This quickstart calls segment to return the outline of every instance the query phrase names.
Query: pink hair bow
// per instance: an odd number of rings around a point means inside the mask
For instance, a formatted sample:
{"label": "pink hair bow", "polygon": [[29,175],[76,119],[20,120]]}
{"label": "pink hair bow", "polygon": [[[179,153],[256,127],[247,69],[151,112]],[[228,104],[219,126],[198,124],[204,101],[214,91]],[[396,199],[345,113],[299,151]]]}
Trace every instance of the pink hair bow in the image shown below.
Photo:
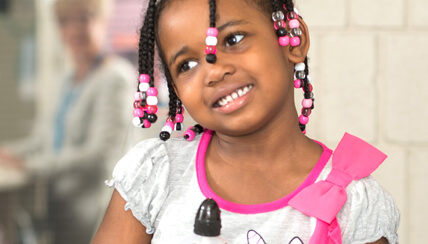
{"label": "pink hair bow", "polygon": [[386,159],[386,155],[366,142],[352,135],[346,133],[333,153],[332,164],[332,170],[326,180],[320,181],[304,189],[289,201],[289,205],[305,214],[316,218],[330,224],[335,220],[336,216],[347,200],[347,195],[346,188],[353,180],[357,180],[368,176]]}

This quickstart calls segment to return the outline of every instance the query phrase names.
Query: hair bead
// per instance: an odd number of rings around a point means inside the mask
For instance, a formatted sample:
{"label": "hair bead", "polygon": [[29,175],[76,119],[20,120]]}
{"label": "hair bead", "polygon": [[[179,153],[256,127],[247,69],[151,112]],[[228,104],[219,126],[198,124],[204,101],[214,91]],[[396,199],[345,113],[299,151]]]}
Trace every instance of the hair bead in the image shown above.
{"label": "hair bead", "polygon": [[312,99],[303,99],[302,104],[303,107],[306,108],[311,108],[313,103]]}
{"label": "hair bead", "polygon": [[279,21],[284,19],[284,15],[282,11],[278,10],[280,11],[276,11],[272,13],[272,20],[275,21]]}
{"label": "hair bead", "polygon": [[299,117],[299,122],[304,125],[305,125],[309,122],[309,118],[305,116],[301,115]]}
{"label": "hair bead", "polygon": [[206,38],[206,43],[205,52],[207,56],[206,57],[206,61],[211,64],[216,62],[217,58],[216,57],[216,50],[215,46],[217,45],[218,39],[217,41],[218,29],[214,26],[216,26],[215,20],[216,8],[216,1],[214,0],[209,0],[210,23],[209,27],[206,32],[207,37]]}
{"label": "hair bead", "polygon": [[152,87],[151,87],[149,88],[148,88],[146,92],[148,96],[157,96],[158,94],[158,92],[156,88]]}
{"label": "hair bead", "polygon": [[277,30],[282,28],[283,29],[287,28],[286,27],[286,22],[283,20],[279,20],[281,21],[275,21],[274,24],[274,28]]}
{"label": "hair bead", "polygon": [[140,91],[147,91],[150,87],[149,83],[140,83],[138,87]]}
{"label": "hair bead", "polygon": [[195,125],[190,127],[186,130],[186,131],[183,136],[187,141],[190,141],[194,139],[196,135],[197,135],[203,132],[204,131],[203,127],[198,124]]}
{"label": "hair bead", "polygon": [[294,28],[299,28],[300,26],[300,24],[298,20],[297,19],[293,19],[289,21],[289,27],[293,29]]}
{"label": "hair bead", "polygon": [[296,36],[297,37],[292,37],[290,40],[290,45],[293,47],[299,46],[301,43],[301,42],[300,38]]}
{"label": "hair bead", "polygon": [[142,83],[148,83],[150,82],[150,78],[149,75],[145,74],[140,74],[139,78],[139,82]]}
{"label": "hair bead", "polygon": [[218,29],[214,27],[209,27],[207,30],[207,36],[211,36],[216,37],[218,36]]}
{"label": "hair bead", "polygon": [[290,42],[290,38],[287,36],[280,36],[278,40],[280,45],[283,46],[288,46]]}

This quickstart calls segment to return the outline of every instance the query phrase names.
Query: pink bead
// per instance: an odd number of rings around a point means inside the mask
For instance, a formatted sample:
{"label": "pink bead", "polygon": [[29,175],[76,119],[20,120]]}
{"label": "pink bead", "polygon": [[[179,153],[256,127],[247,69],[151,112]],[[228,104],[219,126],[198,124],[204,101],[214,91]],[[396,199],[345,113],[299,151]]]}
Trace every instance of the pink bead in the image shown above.
{"label": "pink bead", "polygon": [[142,109],[138,108],[137,108],[135,109],[134,109],[133,113],[134,117],[143,117],[144,115],[144,111]]}
{"label": "pink bead", "polygon": [[300,26],[300,24],[298,20],[297,19],[293,19],[289,21],[289,26],[291,29],[294,28],[299,28]]}
{"label": "pink bead", "polygon": [[157,96],[158,94],[158,92],[156,88],[152,87],[150,87],[146,92],[148,97],[149,96]]}
{"label": "pink bead", "polygon": [[187,141],[192,141],[195,137],[195,133],[194,131],[190,129],[191,128],[193,127],[190,127],[190,128],[186,130],[185,134],[184,132],[184,137],[185,137]]}
{"label": "pink bead", "polygon": [[284,37],[279,37],[279,44],[282,46],[288,46],[290,42],[290,40],[288,36],[282,36]]}
{"label": "pink bead", "polygon": [[294,82],[294,87],[296,88],[300,88],[301,86],[301,80],[300,79],[296,79]]}
{"label": "pink bead", "polygon": [[165,126],[167,126],[171,128],[173,131],[175,126],[173,122],[169,121],[168,120],[165,124]]}
{"label": "pink bead", "polygon": [[218,33],[218,29],[214,27],[211,27],[207,29],[207,36],[212,36],[217,37]]}
{"label": "pink bead", "polygon": [[141,101],[141,93],[139,92],[135,92],[134,95],[134,100],[137,101]]}
{"label": "pink bead", "polygon": [[181,114],[176,114],[175,119],[176,123],[182,123],[184,120],[184,116]]}
{"label": "pink bead", "polygon": [[141,83],[149,83],[150,79],[150,77],[146,74],[141,74],[139,77],[140,84]]}
{"label": "pink bead", "polygon": [[302,115],[300,115],[299,118],[299,122],[304,125],[306,125],[308,123],[309,119],[309,118]]}
{"label": "pink bead", "polygon": [[143,120],[143,124],[144,128],[150,128],[151,127],[151,123],[147,120]]}
{"label": "pink bead", "polygon": [[286,28],[286,22],[283,20],[279,21],[275,21],[274,23],[274,27],[276,31],[277,30],[280,28]]}
{"label": "pink bead", "polygon": [[216,54],[216,46],[208,46],[208,44],[205,48],[205,53],[208,54]]}
{"label": "pink bead", "polygon": [[300,37],[294,36],[296,37],[292,37],[290,40],[290,43],[292,47],[294,47],[299,46],[301,42],[300,41]]}
{"label": "pink bead", "polygon": [[312,99],[303,99],[302,104],[303,107],[306,108],[311,108],[313,103]]}
{"label": "pink bead", "polygon": [[306,135],[306,130],[305,130],[301,132],[304,133],[302,134]]}
{"label": "pink bead", "polygon": [[147,113],[150,114],[156,114],[158,109],[159,108],[155,105],[148,105],[147,107],[146,105],[146,109],[145,107]]}

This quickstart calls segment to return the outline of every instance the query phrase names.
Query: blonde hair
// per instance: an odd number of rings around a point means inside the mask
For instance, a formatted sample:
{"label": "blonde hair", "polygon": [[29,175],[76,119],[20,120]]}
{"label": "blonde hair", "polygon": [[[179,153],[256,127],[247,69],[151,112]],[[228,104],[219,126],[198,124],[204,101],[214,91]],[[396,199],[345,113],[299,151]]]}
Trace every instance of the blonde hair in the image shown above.
{"label": "blonde hair", "polygon": [[65,13],[73,11],[89,11],[93,13],[98,17],[102,18],[106,18],[110,15],[110,11],[112,6],[112,0],[56,0],[54,4],[54,10],[57,17],[61,16]]}

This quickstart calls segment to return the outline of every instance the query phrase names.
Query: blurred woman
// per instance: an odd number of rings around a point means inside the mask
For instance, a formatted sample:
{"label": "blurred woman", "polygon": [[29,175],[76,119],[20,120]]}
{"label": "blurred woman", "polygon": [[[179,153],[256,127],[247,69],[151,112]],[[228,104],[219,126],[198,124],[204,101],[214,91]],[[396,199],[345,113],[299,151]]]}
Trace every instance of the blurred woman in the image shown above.
{"label": "blurred woman", "polygon": [[51,99],[51,107],[48,112],[38,117],[30,136],[24,140],[9,144],[0,150],[0,161],[23,168],[36,177],[45,179],[48,183],[48,222],[55,235],[54,243],[88,243],[100,212],[100,195],[106,165],[110,159],[115,161],[114,155],[125,139],[128,123],[124,116],[132,99],[131,87],[133,83],[134,71],[129,63],[115,56],[104,54],[102,50],[110,6],[109,1],[103,0],[58,0],[53,4],[62,40],[70,53],[73,69],[61,79],[60,91],[46,93]]}

